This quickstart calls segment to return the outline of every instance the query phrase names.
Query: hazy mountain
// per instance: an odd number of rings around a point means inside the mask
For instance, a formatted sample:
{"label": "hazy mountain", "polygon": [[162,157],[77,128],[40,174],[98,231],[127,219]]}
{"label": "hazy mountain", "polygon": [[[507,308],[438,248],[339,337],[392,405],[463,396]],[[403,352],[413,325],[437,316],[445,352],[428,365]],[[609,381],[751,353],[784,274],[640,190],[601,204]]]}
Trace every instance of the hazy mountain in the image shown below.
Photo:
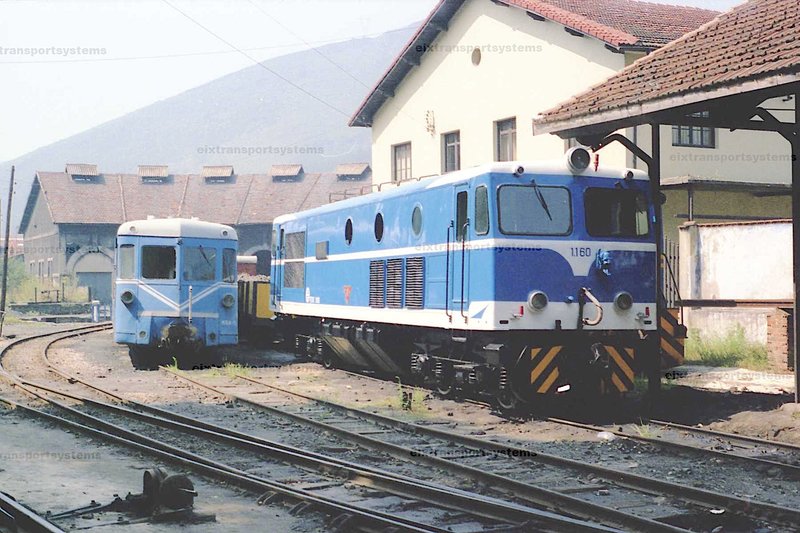
{"label": "hazy mountain", "polygon": [[[302,163],[308,172],[332,171],[338,163],[370,161],[370,130],[363,128],[349,128],[347,123],[350,116],[411,35],[414,28],[408,27],[373,38],[356,39],[320,47],[319,51],[309,50],[269,59],[261,64],[314,95],[333,105],[340,113],[317,101],[279,78],[260,65],[254,65],[135,111],[121,117],[0,164],[0,196],[6,197],[11,164],[16,165],[16,188],[12,230],[18,226],[35,172],[39,170],[62,171],[66,162],[97,163],[102,172],[136,172],[137,164],[168,164],[172,173],[198,172],[204,164],[233,164],[237,172],[268,172],[271,164]],[[247,153],[230,153],[237,148]]]}

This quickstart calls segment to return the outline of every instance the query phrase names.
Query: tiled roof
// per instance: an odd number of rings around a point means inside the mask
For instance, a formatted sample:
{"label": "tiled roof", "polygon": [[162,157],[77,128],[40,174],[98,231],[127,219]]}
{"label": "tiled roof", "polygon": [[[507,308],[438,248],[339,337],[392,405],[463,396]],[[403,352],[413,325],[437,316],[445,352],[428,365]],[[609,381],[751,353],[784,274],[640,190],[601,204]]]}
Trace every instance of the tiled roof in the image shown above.
{"label": "tiled roof", "polygon": [[[601,40],[614,49],[629,48],[651,50],[684,34],[713,19],[718,13],[710,10],[629,0],[468,0],[488,2],[519,8],[522,16],[528,14],[550,20],[578,32]],[[414,66],[419,64],[423,56],[466,0],[440,0],[420,27],[351,117],[350,126],[371,127],[374,115],[387,99],[393,95],[395,90]]]}
{"label": "tiled roof", "polygon": [[224,165],[222,166],[203,166],[201,174],[204,178],[213,177],[231,177],[234,173],[234,167],[231,165]]}
{"label": "tiled roof", "polygon": [[91,164],[66,164],[65,171],[68,175],[89,176],[98,176],[98,169],[97,165]]}
{"label": "tiled roof", "polygon": [[267,174],[240,174],[225,182],[209,182],[201,175],[177,174],[162,182],[143,182],[137,174],[101,174],[93,181],[77,182],[64,172],[38,172],[34,180],[20,228],[21,233],[26,230],[36,201],[41,195],[55,224],[120,224],[127,220],[144,219],[149,215],[160,217],[174,216],[187,217],[195,216],[203,220],[234,225],[270,223],[276,216],[329,203],[331,196],[353,188],[353,182],[339,181],[335,173],[307,174],[305,180],[294,182],[275,181]]}
{"label": "tiled roof", "polygon": [[302,173],[303,169],[302,165],[298,164],[284,164],[282,165],[272,165],[270,173],[273,176],[296,176]]}
{"label": "tiled roof", "polygon": [[369,163],[350,163],[348,164],[343,164],[337,165],[335,172],[337,175],[344,176],[358,176],[362,175],[366,171],[370,169]]}
{"label": "tiled roof", "polygon": [[168,177],[168,165],[138,165],[138,173],[140,177],[154,177],[163,178]]}
{"label": "tiled roof", "polygon": [[659,47],[673,40],[713,19],[719,13],[711,10],[631,0],[530,0],[511,0],[512,4],[574,29],[595,37],[614,46],[633,45],[649,48]]}
{"label": "tiled roof", "polygon": [[[711,90],[733,84],[787,73],[800,74],[800,3],[796,0],[750,0],[717,18],[713,21],[646,56],[604,82],[550,110],[543,113],[534,122],[534,127],[556,122],[563,123],[578,118],[670,97]],[[547,131],[548,127],[542,127],[536,132]]]}

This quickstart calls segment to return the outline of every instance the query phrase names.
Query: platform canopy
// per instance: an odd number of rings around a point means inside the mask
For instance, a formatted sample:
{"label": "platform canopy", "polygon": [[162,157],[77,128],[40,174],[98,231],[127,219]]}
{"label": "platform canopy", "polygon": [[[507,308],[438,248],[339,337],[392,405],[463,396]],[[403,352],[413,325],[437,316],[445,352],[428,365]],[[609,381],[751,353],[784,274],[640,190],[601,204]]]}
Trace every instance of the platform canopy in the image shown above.
{"label": "platform canopy", "polygon": [[[552,133],[564,138],[575,138],[582,143],[597,149],[617,140],[644,159],[648,165],[656,193],[660,188],[659,125],[676,125],[777,132],[790,143],[792,151],[792,188],[795,296],[793,341],[796,385],[795,400],[800,402],[798,303],[800,299],[800,108],[797,104],[800,99],[800,3],[796,0],[750,0],[639,60],[602,83],[539,115],[533,122],[533,134]],[[647,154],[623,136],[612,132],[644,124],[651,124],[651,153]],[[788,111],[768,107],[766,102],[780,97],[786,104]]]}

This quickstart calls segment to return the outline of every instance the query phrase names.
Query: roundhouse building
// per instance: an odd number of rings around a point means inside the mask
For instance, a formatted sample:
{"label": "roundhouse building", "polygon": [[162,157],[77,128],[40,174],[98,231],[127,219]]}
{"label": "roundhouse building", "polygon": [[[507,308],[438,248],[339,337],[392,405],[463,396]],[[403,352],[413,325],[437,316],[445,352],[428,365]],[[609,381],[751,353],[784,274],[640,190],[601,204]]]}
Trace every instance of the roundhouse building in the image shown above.
{"label": "roundhouse building", "polygon": [[92,164],[67,164],[63,172],[37,171],[28,197],[20,228],[26,242],[24,258],[29,273],[41,280],[40,292],[60,288],[65,277],[76,280],[78,285],[89,287],[92,298],[110,302],[115,237],[118,226],[126,220],[143,219],[150,215],[158,217],[194,217],[235,227],[239,235],[241,255],[257,255],[257,271],[268,274],[273,219],[279,215],[318,206],[334,200],[370,191],[369,164],[343,165],[333,173],[306,173],[300,165],[276,165],[266,174],[237,174],[232,166],[205,166],[199,174],[172,174],[166,165],[140,165],[136,174],[104,173]]}

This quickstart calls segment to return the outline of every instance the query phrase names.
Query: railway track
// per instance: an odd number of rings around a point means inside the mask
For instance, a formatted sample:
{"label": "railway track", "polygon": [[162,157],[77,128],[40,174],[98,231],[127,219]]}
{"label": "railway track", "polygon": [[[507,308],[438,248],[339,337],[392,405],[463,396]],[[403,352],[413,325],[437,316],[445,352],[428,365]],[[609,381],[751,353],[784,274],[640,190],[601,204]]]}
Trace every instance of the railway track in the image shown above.
{"label": "railway track", "polygon": [[[657,447],[666,448],[703,455],[711,455],[726,460],[741,462],[746,465],[751,465],[760,471],[780,472],[789,479],[800,480],[800,446],[772,439],[763,439],[751,436],[728,433],[685,425],[674,422],[651,419],[639,424],[628,424],[609,426],[601,426],[564,418],[547,417],[542,420],[557,424],[586,430],[593,433],[605,432],[620,437],[648,444]],[[379,378],[345,370],[339,370],[357,378],[385,382]],[[400,385],[404,389],[413,392],[428,391],[414,386]],[[491,405],[475,400],[464,400],[490,409]]]}
{"label": "railway track", "polygon": [[[454,433],[429,426],[411,423],[315,398],[239,375],[237,379],[277,393],[301,399],[308,404],[288,408],[285,402],[260,394],[258,401],[241,394],[211,386],[180,374],[175,374],[179,378],[253,408],[334,434],[353,443],[439,468],[446,468],[537,504],[556,506],[576,505],[578,499],[589,505],[637,510],[640,518],[650,520],[660,527],[692,528],[717,512],[721,512],[789,525],[798,523],[800,513],[796,510],[697,488],[602,467],[530,450]],[[654,495],[668,495],[672,505],[654,506],[647,503],[662,497]],[[660,517],[652,513],[655,506],[663,513]],[[588,476],[597,482],[580,484]]]}
{"label": "railway track", "polygon": [[[30,407],[14,400],[4,399],[5,403],[32,415],[173,461],[209,476],[225,480],[261,494],[260,504],[287,498],[300,502],[295,508],[310,507],[321,509],[334,516],[331,525],[338,528],[359,526],[367,530],[440,531],[486,531],[537,530],[614,531],[614,528],[570,517],[349,462],[251,436],[161,409],[129,401],[111,392],[58,369],[47,360],[46,353],[52,344],[75,335],[85,334],[91,328],[81,328],[75,331],[56,334],[41,350],[41,356],[48,369],[70,384],[85,387],[116,402],[111,403],[85,397],[48,384],[35,382],[0,367],[5,377],[13,381],[16,388],[47,406],[47,410]],[[4,363],[10,349],[35,339],[21,339],[0,352],[0,366]],[[77,405],[68,405],[55,397],[71,400]]]}

